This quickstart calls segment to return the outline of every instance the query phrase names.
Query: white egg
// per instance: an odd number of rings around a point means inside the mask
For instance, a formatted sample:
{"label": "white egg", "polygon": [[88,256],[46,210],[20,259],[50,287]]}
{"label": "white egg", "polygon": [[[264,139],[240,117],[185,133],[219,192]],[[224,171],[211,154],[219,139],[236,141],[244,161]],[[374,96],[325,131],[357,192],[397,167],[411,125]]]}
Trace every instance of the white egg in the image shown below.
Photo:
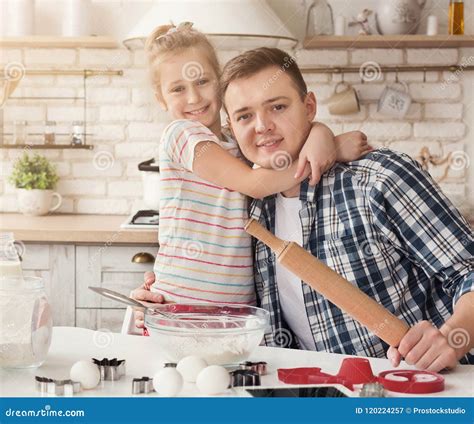
{"label": "white egg", "polygon": [[99,384],[100,380],[100,374],[99,367],[90,361],[86,360],[82,360],[77,362],[71,367],[70,374],[70,379],[77,382],[80,382],[83,389],[93,389]]}
{"label": "white egg", "polygon": [[203,369],[199,374],[196,380],[196,385],[199,390],[202,394],[209,395],[216,395],[223,392],[229,387],[230,381],[230,376],[228,371],[224,367],[217,365],[212,365]]}
{"label": "white egg", "polygon": [[184,381],[189,382],[196,382],[197,377],[202,370],[208,366],[207,362],[202,358],[194,355],[190,355],[181,359],[178,363],[176,369],[180,372],[183,377]]}
{"label": "white egg", "polygon": [[159,371],[154,375],[153,380],[153,387],[157,393],[163,396],[169,397],[173,397],[177,395],[181,390],[183,385],[183,378],[181,374],[174,368],[168,367]]}

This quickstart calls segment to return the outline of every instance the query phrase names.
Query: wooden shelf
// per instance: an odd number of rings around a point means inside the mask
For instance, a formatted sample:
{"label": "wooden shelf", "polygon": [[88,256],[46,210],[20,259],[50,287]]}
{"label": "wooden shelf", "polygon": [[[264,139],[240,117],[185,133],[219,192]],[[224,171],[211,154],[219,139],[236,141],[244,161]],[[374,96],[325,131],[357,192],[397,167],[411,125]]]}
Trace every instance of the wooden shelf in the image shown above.
{"label": "wooden shelf", "polygon": [[340,49],[359,48],[449,48],[474,47],[474,35],[438,35],[434,36],[420,35],[397,35],[393,36],[373,35],[359,35],[357,36],[316,36],[304,39],[303,45],[305,49],[340,48]]}
{"label": "wooden shelf", "polygon": [[26,37],[10,37],[0,38],[0,48],[20,48],[24,47],[31,48],[115,48],[119,47],[117,42],[113,37],[105,36],[72,37],[51,36],[30,36]]}
{"label": "wooden shelf", "polygon": [[33,149],[42,150],[65,149],[81,149],[92,150],[94,146],[89,144],[83,145],[59,144],[46,145],[20,144],[0,144],[0,148],[17,149]]}

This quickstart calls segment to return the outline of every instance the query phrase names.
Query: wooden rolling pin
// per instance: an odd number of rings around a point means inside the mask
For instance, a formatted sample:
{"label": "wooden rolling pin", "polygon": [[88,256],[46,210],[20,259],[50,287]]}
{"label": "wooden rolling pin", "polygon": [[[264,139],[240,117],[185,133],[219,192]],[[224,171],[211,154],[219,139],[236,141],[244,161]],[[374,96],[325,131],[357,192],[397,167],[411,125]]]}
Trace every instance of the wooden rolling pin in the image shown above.
{"label": "wooden rolling pin", "polygon": [[252,219],[247,222],[245,229],[248,233],[264,243],[274,251],[279,262],[287,269],[346,313],[366,327],[389,345],[397,347],[409,328],[407,324],[395,316],[374,300],[334,271],[300,246],[293,242],[284,241],[275,236],[256,221]]}

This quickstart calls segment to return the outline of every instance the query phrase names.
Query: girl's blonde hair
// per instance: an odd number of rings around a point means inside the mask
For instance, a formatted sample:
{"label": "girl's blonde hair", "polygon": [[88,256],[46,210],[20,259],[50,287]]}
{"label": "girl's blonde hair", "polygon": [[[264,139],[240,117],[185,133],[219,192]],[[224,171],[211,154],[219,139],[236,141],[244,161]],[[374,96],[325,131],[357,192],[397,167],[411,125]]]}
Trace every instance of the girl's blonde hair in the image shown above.
{"label": "girl's blonde hair", "polygon": [[220,78],[220,67],[214,47],[203,33],[193,28],[193,23],[189,22],[184,22],[176,26],[173,24],[159,26],[148,37],[145,44],[145,51],[148,57],[149,66],[151,71],[152,82],[155,87],[159,87],[159,74],[156,70],[165,57],[173,53],[181,52],[186,49],[191,48],[200,48],[205,53],[210,64],[216,74],[217,78]]}

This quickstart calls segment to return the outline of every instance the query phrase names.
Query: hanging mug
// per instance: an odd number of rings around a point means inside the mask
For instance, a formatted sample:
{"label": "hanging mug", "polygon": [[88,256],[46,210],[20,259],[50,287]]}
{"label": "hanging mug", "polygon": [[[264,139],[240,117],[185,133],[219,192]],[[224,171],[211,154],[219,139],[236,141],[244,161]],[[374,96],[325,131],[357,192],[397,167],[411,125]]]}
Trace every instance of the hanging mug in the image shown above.
{"label": "hanging mug", "polygon": [[[398,118],[403,118],[407,113],[410,107],[412,100],[406,83],[402,82],[398,82],[393,85],[385,88],[378,102],[378,106],[377,111],[381,114]],[[396,85],[402,86],[402,90],[393,88]]]}
{"label": "hanging mug", "polygon": [[[360,104],[357,92],[353,87],[348,84],[344,82],[339,82],[335,87],[333,95],[324,102],[328,105],[329,112],[333,115],[345,115],[352,114],[356,113],[360,111]],[[342,91],[338,91],[340,87],[345,87]]]}

